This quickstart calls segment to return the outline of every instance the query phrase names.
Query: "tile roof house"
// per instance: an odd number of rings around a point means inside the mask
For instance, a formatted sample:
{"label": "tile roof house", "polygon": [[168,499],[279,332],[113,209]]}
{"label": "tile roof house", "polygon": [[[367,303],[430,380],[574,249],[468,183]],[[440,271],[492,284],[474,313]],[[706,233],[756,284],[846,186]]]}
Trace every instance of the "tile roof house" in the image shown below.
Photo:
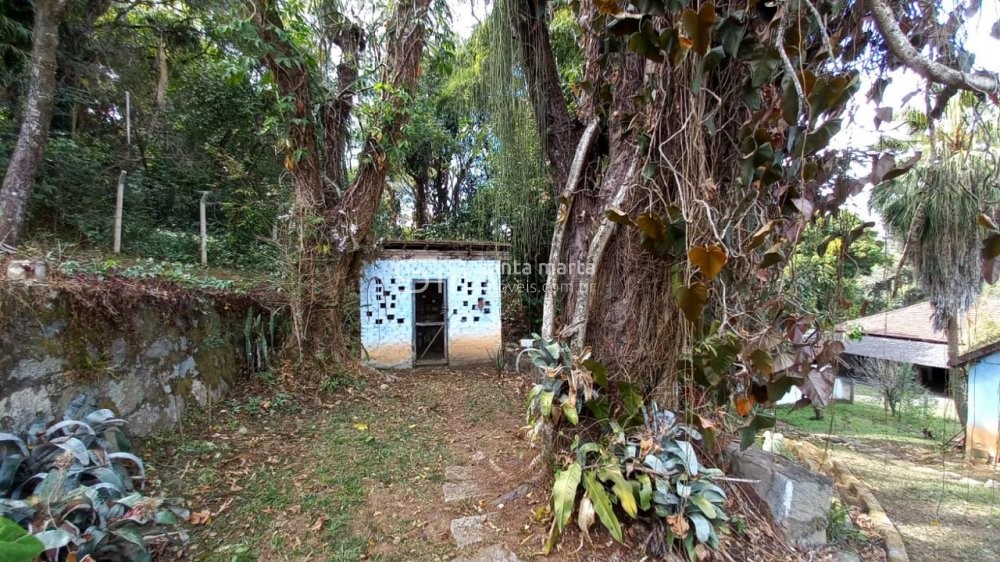
{"label": "tile roof house", "polygon": [[932,323],[933,306],[929,301],[844,322],[836,327],[839,333],[846,334],[859,328],[863,334],[859,340],[845,339],[845,354],[914,364],[925,383],[932,377],[939,377],[944,385],[948,384],[948,368],[965,367],[968,373],[968,409],[966,429],[966,452],[984,452],[995,462],[1000,448],[1000,299],[983,297],[959,319],[958,352],[954,357],[949,357],[947,332],[934,330]]}

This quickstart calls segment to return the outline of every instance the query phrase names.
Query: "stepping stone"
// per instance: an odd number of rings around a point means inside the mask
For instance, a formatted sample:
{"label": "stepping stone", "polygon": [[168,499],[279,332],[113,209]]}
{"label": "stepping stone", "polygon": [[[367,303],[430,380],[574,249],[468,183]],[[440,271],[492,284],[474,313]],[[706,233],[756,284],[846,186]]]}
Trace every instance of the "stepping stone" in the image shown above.
{"label": "stepping stone", "polygon": [[477,516],[468,516],[452,520],[450,526],[452,538],[457,546],[461,548],[480,542],[481,542],[493,534],[491,530],[485,527],[485,523],[489,515],[479,515]]}
{"label": "stepping stone", "polygon": [[473,480],[475,477],[473,467],[455,466],[449,466],[445,468],[444,475],[446,480],[451,481],[462,481]]}
{"label": "stepping stone", "polygon": [[490,545],[478,551],[473,555],[469,557],[462,557],[456,558],[451,562],[520,562],[516,554],[508,550],[502,545]]}
{"label": "stepping stone", "polygon": [[478,484],[474,481],[462,481],[458,482],[451,482],[443,484],[444,499],[445,503],[451,503],[458,502],[483,496],[485,493],[480,489]]}

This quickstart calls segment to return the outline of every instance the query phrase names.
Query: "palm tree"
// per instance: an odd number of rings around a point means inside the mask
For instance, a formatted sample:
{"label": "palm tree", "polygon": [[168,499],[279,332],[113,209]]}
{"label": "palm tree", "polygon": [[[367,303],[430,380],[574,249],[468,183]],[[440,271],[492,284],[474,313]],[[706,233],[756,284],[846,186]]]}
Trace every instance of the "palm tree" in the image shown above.
{"label": "palm tree", "polygon": [[[986,119],[974,113],[975,99],[973,95],[963,95],[949,103],[942,126],[938,126],[924,114],[916,111],[907,112],[903,118],[913,134],[912,140],[901,143],[929,154],[909,173],[878,185],[873,190],[870,207],[882,217],[889,234],[904,243],[902,261],[909,260],[915,269],[917,281],[934,305],[933,327],[947,332],[949,361],[958,356],[958,318],[979,298],[982,287],[980,248],[986,231],[977,224],[976,216],[984,211],[990,214],[1000,200],[999,160],[1000,154],[994,145],[998,129],[995,112]],[[961,422],[965,422],[964,372],[952,369],[952,390]]]}

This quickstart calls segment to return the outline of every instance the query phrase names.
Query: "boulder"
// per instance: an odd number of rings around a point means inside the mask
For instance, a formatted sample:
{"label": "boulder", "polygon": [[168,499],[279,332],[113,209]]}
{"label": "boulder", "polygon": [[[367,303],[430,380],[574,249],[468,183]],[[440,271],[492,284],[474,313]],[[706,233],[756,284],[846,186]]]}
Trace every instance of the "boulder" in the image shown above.
{"label": "boulder", "polygon": [[740,452],[736,446],[727,451],[732,476],[756,481],[751,484],[755,491],[768,505],[774,520],[790,542],[804,548],[812,548],[826,544],[826,531],[831,503],[834,493],[833,481],[829,477],[811,470],[787,458],[769,453],[755,447]]}

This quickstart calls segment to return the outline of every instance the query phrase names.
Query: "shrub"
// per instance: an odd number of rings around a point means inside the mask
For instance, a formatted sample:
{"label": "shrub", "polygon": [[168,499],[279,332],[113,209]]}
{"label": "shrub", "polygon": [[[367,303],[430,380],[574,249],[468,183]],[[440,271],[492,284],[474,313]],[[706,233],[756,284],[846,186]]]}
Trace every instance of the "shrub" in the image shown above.
{"label": "shrub", "polygon": [[525,350],[541,373],[541,379],[528,396],[528,421],[533,435],[542,435],[565,420],[575,427],[585,412],[595,418],[605,430],[597,441],[582,443],[577,435],[556,474],[552,492],[553,525],[545,552],[552,549],[574,512],[579,527],[586,534],[597,519],[617,541],[623,542],[622,512],[630,519],[644,519],[655,522],[652,529],[663,536],[655,542],[668,550],[680,547],[692,559],[706,547],[719,548],[718,532],[726,526],[725,491],[712,481],[723,475],[721,470],[702,466],[697,457],[694,442],[701,440],[701,434],[694,428],[679,422],[671,411],[659,411],[655,403],[647,409],[637,388],[622,382],[615,388],[624,407],[617,419],[610,418],[607,400],[601,394],[612,392],[604,366],[590,358],[589,349],[575,355],[567,345],[536,338],[533,349]]}
{"label": "shrub", "polygon": [[909,404],[910,400],[922,393],[923,389],[915,377],[915,373],[912,365],[879,359],[871,359],[864,362],[861,368],[862,373],[868,380],[880,393],[885,406],[893,416],[899,416],[901,412],[900,405]]}
{"label": "shrub", "polygon": [[[8,433],[0,433],[0,516],[25,530],[42,544],[49,561],[151,561],[145,538],[147,532],[177,525],[178,517],[186,518],[188,514],[179,501],[147,497],[136,491],[145,485],[145,468],[142,460],[129,452],[131,445],[123,430],[126,422],[107,409],[92,411],[81,419],[67,418],[41,431],[32,432],[22,438]],[[18,532],[0,519],[0,543],[14,537]],[[0,544],[0,554],[10,546]]]}

